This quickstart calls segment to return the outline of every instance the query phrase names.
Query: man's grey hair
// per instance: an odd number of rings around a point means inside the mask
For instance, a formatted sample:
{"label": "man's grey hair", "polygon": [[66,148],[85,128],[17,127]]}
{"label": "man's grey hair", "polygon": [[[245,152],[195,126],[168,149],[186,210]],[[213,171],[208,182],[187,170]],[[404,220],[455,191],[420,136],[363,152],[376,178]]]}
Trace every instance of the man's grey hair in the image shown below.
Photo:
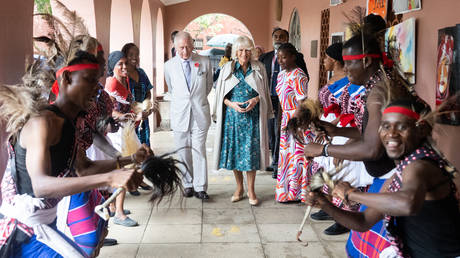
{"label": "man's grey hair", "polygon": [[184,39],[188,40],[188,41],[192,47],[193,45],[193,39],[189,33],[184,31],[180,31],[175,35],[174,40],[174,44],[175,46],[177,41],[178,42],[180,40]]}

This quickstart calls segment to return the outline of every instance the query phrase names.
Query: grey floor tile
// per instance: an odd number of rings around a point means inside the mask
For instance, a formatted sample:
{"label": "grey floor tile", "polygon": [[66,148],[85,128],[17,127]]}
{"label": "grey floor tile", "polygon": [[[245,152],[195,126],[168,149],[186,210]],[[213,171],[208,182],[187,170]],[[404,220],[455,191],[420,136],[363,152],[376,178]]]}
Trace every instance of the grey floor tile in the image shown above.
{"label": "grey floor tile", "polygon": [[[142,225],[143,224],[147,224],[147,222],[150,216],[150,214],[152,210],[150,209],[129,209],[131,213],[132,214],[126,215],[130,218],[138,222],[138,224]],[[109,225],[113,226],[120,227],[119,225],[115,225],[113,222],[113,218],[109,220]]]}
{"label": "grey floor tile", "polygon": [[331,222],[327,223],[313,223],[311,224],[312,226],[315,230],[320,238],[324,240],[335,241],[346,241],[348,238],[349,233],[347,233],[335,236],[330,236],[323,233],[323,231],[334,223],[335,222]]}
{"label": "grey floor tile", "polygon": [[234,243],[260,243],[260,238],[255,224],[203,224],[203,228],[202,243],[208,243],[210,242],[217,243],[229,242]]}
{"label": "grey floor tile", "polygon": [[199,257],[201,249],[200,244],[196,243],[192,244],[172,243],[170,244],[141,244],[137,254],[137,258],[170,258],[168,257],[175,258],[180,258]]}
{"label": "grey floor tile", "polygon": [[[298,224],[259,224],[258,226],[261,237],[262,243],[281,242],[297,242],[296,237],[298,228],[300,223]],[[305,226],[302,232],[301,239],[305,241],[318,241],[317,237],[310,225],[305,225]]]}
{"label": "grey floor tile", "polygon": [[254,217],[249,207],[247,208],[221,209],[211,209],[203,208],[203,223],[206,224],[255,224]]}
{"label": "grey floor tile", "polygon": [[163,208],[157,208],[159,209],[154,208],[147,224],[202,224],[202,210],[200,209],[187,208],[183,209],[177,208],[169,208],[171,209]]}
{"label": "grey floor tile", "polygon": [[[316,258],[329,257],[324,248],[320,242],[309,242],[307,243],[304,242],[300,243],[270,243],[262,244],[267,258],[294,258],[301,257],[312,258]],[[307,244],[307,246],[304,245]]]}
{"label": "grey floor tile", "polygon": [[301,207],[297,207],[289,208],[260,208],[254,209],[254,213],[256,217],[256,222],[259,224],[276,224],[280,223],[287,224],[295,224],[299,225],[303,218],[305,210]]}
{"label": "grey floor tile", "polygon": [[128,193],[125,198],[124,208],[127,209],[150,209],[152,206],[151,202],[149,202],[149,200],[151,196],[151,191],[146,191],[140,190],[141,195],[139,196],[133,196]]}
{"label": "grey floor tile", "polygon": [[259,243],[205,243],[201,245],[202,249],[201,256],[199,257],[205,257],[228,258],[232,258],[236,257],[241,258],[264,258],[262,247]]}
{"label": "grey floor tile", "polygon": [[141,243],[199,243],[201,239],[201,225],[159,225],[147,224],[144,235]]}
{"label": "grey floor tile", "polygon": [[132,258],[136,257],[136,254],[138,250],[139,246],[138,244],[120,244],[113,246],[102,247],[101,249],[98,257],[107,258],[121,258],[119,257],[128,258]]}
{"label": "grey floor tile", "polygon": [[[194,197],[186,198],[182,197],[182,193],[177,193],[172,197],[174,198],[164,198],[161,203],[156,207],[161,208],[192,208],[201,209],[202,207],[202,203],[203,201],[199,199]],[[154,209],[156,208],[155,206]]]}
{"label": "grey floor tile", "polygon": [[134,227],[126,227],[118,225],[110,225],[109,228],[109,232],[107,238],[113,238],[117,240],[119,244],[120,243],[125,244],[123,243],[130,244],[137,244],[141,242],[143,233],[144,233],[146,226],[146,224],[142,225],[141,225]]}
{"label": "grey floor tile", "polygon": [[346,258],[348,257],[345,250],[346,242],[341,242],[327,241],[325,245],[325,248],[328,249],[329,253],[332,254],[332,257],[337,258]]}
{"label": "grey floor tile", "polygon": [[260,244],[254,244],[250,243],[246,244],[218,243],[207,243],[203,244],[141,244],[137,257],[139,258],[162,257],[199,258],[206,257],[229,258],[237,257],[248,258],[260,258],[264,257]]}

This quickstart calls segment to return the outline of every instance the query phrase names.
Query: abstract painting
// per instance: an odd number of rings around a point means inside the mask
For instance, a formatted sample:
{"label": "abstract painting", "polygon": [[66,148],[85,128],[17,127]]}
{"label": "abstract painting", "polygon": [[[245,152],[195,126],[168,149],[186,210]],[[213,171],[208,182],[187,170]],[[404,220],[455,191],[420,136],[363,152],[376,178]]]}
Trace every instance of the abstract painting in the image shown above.
{"label": "abstract painting", "polygon": [[[460,93],[460,23],[455,26],[444,28],[438,31],[437,65],[436,74],[436,105],[438,106],[443,105],[443,110],[460,110],[460,105],[458,96]],[[453,125],[460,125],[460,112],[448,113],[441,115],[439,122]]]}
{"label": "abstract painting", "polygon": [[390,55],[397,65],[401,74],[406,81],[411,84],[415,84],[415,54],[416,50],[415,33],[415,18],[411,18],[401,23],[387,29],[385,36],[385,40],[386,50]]}
{"label": "abstract painting", "polygon": [[419,0],[393,0],[393,9],[395,14],[400,14],[418,10],[422,9],[421,8],[421,1]]}
{"label": "abstract painting", "polygon": [[388,6],[387,0],[367,0],[367,15],[372,14],[374,14],[379,15],[385,19],[386,19]]}

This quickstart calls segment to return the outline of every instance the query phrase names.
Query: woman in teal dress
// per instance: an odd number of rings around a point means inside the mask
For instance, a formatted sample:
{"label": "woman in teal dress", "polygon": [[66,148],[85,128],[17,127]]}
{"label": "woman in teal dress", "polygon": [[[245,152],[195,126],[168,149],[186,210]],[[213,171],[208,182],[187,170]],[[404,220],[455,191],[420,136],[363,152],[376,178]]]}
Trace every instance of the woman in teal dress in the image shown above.
{"label": "woman in teal dress", "polygon": [[217,127],[214,154],[214,168],[221,168],[233,170],[237,185],[231,200],[235,202],[241,200],[244,192],[242,171],[247,171],[249,204],[257,206],[258,202],[254,189],[256,171],[268,164],[268,148],[267,133],[264,129],[268,117],[272,115],[270,99],[268,95],[266,74],[265,69],[261,63],[255,60],[251,60],[254,47],[252,41],[242,36],[237,39],[234,44],[234,60],[224,65],[216,85],[216,102],[214,107],[217,118]]}

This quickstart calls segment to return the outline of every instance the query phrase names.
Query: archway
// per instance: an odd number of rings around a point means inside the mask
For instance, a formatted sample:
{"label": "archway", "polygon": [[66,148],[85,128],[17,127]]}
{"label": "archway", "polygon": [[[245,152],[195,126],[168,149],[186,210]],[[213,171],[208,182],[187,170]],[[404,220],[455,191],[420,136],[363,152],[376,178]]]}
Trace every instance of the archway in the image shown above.
{"label": "archway", "polygon": [[207,46],[207,42],[213,37],[217,35],[226,34],[244,35],[252,39],[252,35],[246,26],[241,21],[237,19],[232,16],[220,13],[210,13],[199,16],[192,21],[183,29],[191,34],[195,41],[195,47],[198,51],[210,49],[212,47]]}
{"label": "archway", "polygon": [[150,8],[148,0],[143,0],[141,12],[140,29],[140,40],[139,45],[140,53],[140,67],[144,69],[151,82],[153,82],[153,41],[151,15]]}
{"label": "archway", "polygon": [[294,9],[291,16],[289,28],[290,39],[290,43],[294,45],[299,52],[301,51],[301,37],[300,18],[297,9]]}
{"label": "archway", "polygon": [[131,42],[133,42],[133,27],[130,1],[122,0],[112,0],[111,14],[110,19],[110,52],[117,50],[121,50],[124,44]]}
{"label": "archway", "polygon": [[157,13],[156,28],[156,37],[155,41],[156,57],[156,91],[157,95],[163,95],[167,90],[164,81],[164,33],[163,20],[163,16],[161,8],[159,8]]}

